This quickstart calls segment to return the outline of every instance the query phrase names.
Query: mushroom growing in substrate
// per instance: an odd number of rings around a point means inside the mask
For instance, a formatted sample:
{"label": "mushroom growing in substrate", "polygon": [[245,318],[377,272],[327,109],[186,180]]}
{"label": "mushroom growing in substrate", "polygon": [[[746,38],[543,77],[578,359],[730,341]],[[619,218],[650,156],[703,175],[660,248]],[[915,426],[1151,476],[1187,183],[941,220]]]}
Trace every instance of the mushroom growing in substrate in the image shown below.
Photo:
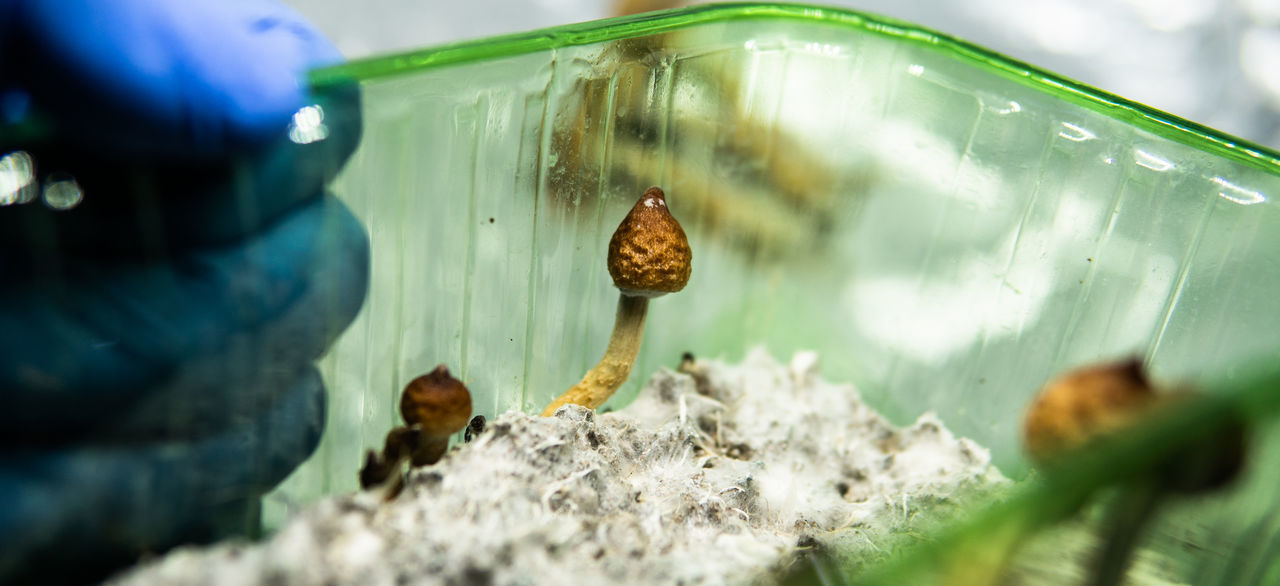
{"label": "mushroom growing in substrate", "polygon": [[691,275],[691,251],[684,231],[667,208],[664,192],[659,187],[650,187],[623,220],[611,238],[608,248],[607,267],[620,294],[614,327],[604,356],[582,379],[544,409],[541,416],[551,416],[563,405],[571,403],[594,409],[600,406],[627,380],[641,343],[649,299],[683,289]]}
{"label": "mushroom growing in substrate", "polygon": [[[1194,392],[1185,390],[1158,391],[1147,378],[1139,361],[1132,360],[1077,369],[1053,380],[1043,387],[1026,413],[1023,430],[1026,449],[1032,461],[1043,467],[1053,467],[1072,453],[1101,445],[1111,436],[1135,427],[1160,409],[1194,397]],[[1172,492],[1192,493],[1216,489],[1230,482],[1243,466],[1245,447],[1243,426],[1231,426],[1225,432],[1208,438],[1193,448],[1180,450],[1167,460],[1159,463],[1151,473],[1162,488]]]}
{"label": "mushroom growing in substrate", "polygon": [[[1107,439],[1135,428],[1146,418],[1155,416],[1160,409],[1195,397],[1190,391],[1157,392],[1146,376],[1138,360],[1078,369],[1048,383],[1037,396],[1027,413],[1023,429],[1026,448],[1033,461],[1049,470],[1071,455],[1087,449],[1106,449]],[[1222,487],[1238,476],[1244,463],[1246,443],[1244,424],[1231,424],[1156,461],[1151,469],[1131,471],[1122,483],[1107,513],[1105,543],[1094,563],[1090,583],[1099,586],[1112,586],[1121,583],[1142,529],[1163,500],[1171,495],[1200,493]]]}
{"label": "mushroom growing in substrate", "polygon": [[415,378],[404,389],[401,396],[400,411],[407,425],[394,428],[388,432],[382,454],[369,450],[359,476],[361,487],[366,489],[392,481],[386,497],[393,498],[400,490],[402,477],[400,471],[406,459],[413,468],[437,463],[447,449],[450,435],[463,429],[471,416],[472,405],[469,391],[462,382],[451,376],[446,366],[442,364],[429,373]]}

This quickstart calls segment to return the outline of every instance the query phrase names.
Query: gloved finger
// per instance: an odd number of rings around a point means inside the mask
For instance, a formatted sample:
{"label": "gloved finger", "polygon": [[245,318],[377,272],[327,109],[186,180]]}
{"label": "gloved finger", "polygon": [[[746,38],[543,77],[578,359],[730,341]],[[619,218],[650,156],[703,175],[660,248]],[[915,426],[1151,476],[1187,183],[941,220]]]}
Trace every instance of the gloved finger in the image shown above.
{"label": "gloved finger", "polygon": [[226,519],[272,488],[312,453],[320,438],[325,417],[325,390],[314,365],[294,370],[295,381],[277,401],[235,427],[200,441],[101,445],[0,453],[0,533],[0,583],[26,583],[18,577],[39,578],[37,584],[56,580],[70,562],[90,568],[124,560],[145,551],[158,551],[188,540],[209,540],[219,537],[219,528],[235,527],[237,519]]}
{"label": "gloved finger", "polygon": [[[46,278],[0,289],[0,390],[0,433],[12,442],[46,437],[49,422],[91,429],[140,405],[152,388],[171,394],[170,405],[216,403],[228,396],[214,384],[183,385],[193,378],[217,376],[220,364],[228,372],[278,366],[288,368],[313,361],[354,317],[362,303],[368,280],[368,240],[360,224],[338,200],[328,196],[292,213],[244,245],[186,252],[164,263],[72,263]],[[271,351],[256,364],[236,365],[219,360],[236,360],[241,349],[259,347]],[[237,346],[237,340],[259,338],[261,346]],[[194,397],[199,393],[216,393],[209,397]]]}
{"label": "gloved finger", "polygon": [[272,0],[122,0],[107,2],[92,0],[6,0],[3,5],[5,28],[0,30],[0,77],[15,89],[27,92],[34,107],[50,112],[55,133],[96,149],[164,159],[225,156],[229,152],[277,134],[292,114],[305,104],[307,71],[340,60],[339,53],[318,30],[290,8]]}
{"label": "gloved finger", "polygon": [[222,161],[161,165],[151,159],[122,159],[119,154],[87,150],[72,143],[50,143],[28,147],[28,154],[46,180],[60,174],[73,179],[82,196],[72,209],[53,209],[36,201],[0,207],[0,249],[10,249],[8,261],[0,260],[0,274],[13,279],[61,256],[100,258],[127,256],[163,257],[186,248],[231,242],[246,237],[317,194],[336,175],[361,138],[360,97],[356,87],[337,87],[315,98],[315,110],[307,128],[287,138],[283,126],[276,140]]}
{"label": "gloved finger", "polygon": [[68,255],[97,259],[127,256],[161,259],[190,247],[222,244],[246,237],[322,191],[322,187],[335,176],[360,139],[359,95],[355,87],[335,88],[316,98],[317,105],[304,135],[288,137],[282,125],[277,139],[253,150],[246,150],[222,161],[163,165],[150,158],[122,159],[116,154],[87,150],[72,143],[52,143],[31,147],[27,151],[45,178],[59,172],[73,178],[82,195],[78,204],[70,209],[54,209],[37,201],[0,207],[0,248],[27,253],[0,261],[0,273],[16,280],[17,276]]}

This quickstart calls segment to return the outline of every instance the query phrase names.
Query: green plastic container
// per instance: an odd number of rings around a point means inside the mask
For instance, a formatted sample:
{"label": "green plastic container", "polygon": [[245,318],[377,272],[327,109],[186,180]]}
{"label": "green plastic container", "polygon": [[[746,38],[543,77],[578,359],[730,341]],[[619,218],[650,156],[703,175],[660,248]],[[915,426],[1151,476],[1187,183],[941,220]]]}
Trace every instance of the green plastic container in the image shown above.
{"label": "green plastic container", "polygon": [[[1019,419],[1029,398],[1046,379],[1064,369],[1100,360],[1140,356],[1160,383],[1209,384],[1239,377],[1242,366],[1267,362],[1280,345],[1280,154],[912,25],[840,10],[797,5],[736,4],[703,7],[569,26],[361,61],[314,73],[316,87],[358,80],[364,91],[365,137],[334,188],[368,226],[373,242],[372,282],[366,308],[321,364],[331,391],[330,418],[323,446],[267,503],[270,515],[323,494],[354,489],[360,459],[397,421],[398,392],[409,379],[443,362],[472,388],[476,413],[491,417],[514,408],[534,413],[579,378],[604,350],[617,297],[604,267],[605,246],[616,224],[647,186],[661,185],[694,250],[694,272],[686,290],[654,301],[638,365],[613,405],[626,404],[654,368],[675,365],[683,352],[735,360],[757,344],[784,358],[799,349],[820,351],[824,376],[857,384],[863,396],[899,423],[933,410],[954,430],[989,447],[1003,472],[1018,479],[1028,472],[1018,442]],[[1240,571],[1266,572],[1275,524],[1273,442],[1265,442],[1242,487],[1158,528],[1197,584],[1226,580]],[[1249,571],[1234,556],[1246,546],[1256,551]]]}

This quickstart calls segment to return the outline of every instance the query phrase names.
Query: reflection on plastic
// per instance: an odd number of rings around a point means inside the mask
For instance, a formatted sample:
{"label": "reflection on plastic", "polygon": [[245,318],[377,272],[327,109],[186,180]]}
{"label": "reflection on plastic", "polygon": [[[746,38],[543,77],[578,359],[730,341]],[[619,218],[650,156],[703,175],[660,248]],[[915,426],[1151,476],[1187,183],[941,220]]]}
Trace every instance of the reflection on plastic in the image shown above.
{"label": "reflection on plastic", "polygon": [[1139,149],[1135,149],[1135,163],[1143,167],[1159,172],[1164,172],[1172,169],[1175,167],[1173,163],[1155,155]]}
{"label": "reflection on plastic", "polygon": [[1068,131],[1060,131],[1058,134],[1059,137],[1076,142],[1083,142],[1089,140],[1095,139],[1096,135],[1092,132],[1084,128],[1068,122],[1063,122],[1062,125]]}
{"label": "reflection on plastic", "polygon": [[65,174],[54,174],[49,177],[44,186],[42,195],[44,203],[49,207],[56,210],[66,210],[76,207],[83,199],[83,191],[73,177]]}
{"label": "reflection on plastic", "polygon": [[35,179],[35,161],[26,151],[14,151],[0,158],[0,206],[28,203],[36,198],[38,192]]}
{"label": "reflection on plastic", "polygon": [[298,144],[308,144],[327,138],[329,131],[324,122],[324,112],[322,107],[317,104],[300,108],[293,116],[290,124],[288,133],[290,140]]}
{"label": "reflection on plastic", "polygon": [[1007,102],[1005,106],[1000,108],[993,108],[994,112],[998,114],[1004,115],[1017,113],[1022,111],[1022,107],[1020,103],[1011,100]]}
{"label": "reflection on plastic", "polygon": [[1220,176],[1215,176],[1211,180],[1225,189],[1219,192],[1220,197],[1241,205],[1252,205],[1266,201],[1266,196],[1255,190],[1247,189],[1237,185]]}
{"label": "reflection on plastic", "polygon": [[[1055,265],[1048,263],[1027,264],[1013,268],[1007,276],[991,275],[992,257],[961,260],[955,275],[933,275],[923,278],[913,274],[887,275],[866,279],[850,279],[844,293],[844,301],[860,328],[873,334],[883,344],[921,364],[941,365],[986,338],[990,341],[1002,336],[1014,336],[1040,319],[1045,303],[1054,290]],[[1012,294],[991,294],[999,288]]]}
{"label": "reflection on plastic", "polygon": [[802,49],[806,52],[832,57],[840,56],[842,52],[842,48],[840,46],[826,43],[805,43]]}

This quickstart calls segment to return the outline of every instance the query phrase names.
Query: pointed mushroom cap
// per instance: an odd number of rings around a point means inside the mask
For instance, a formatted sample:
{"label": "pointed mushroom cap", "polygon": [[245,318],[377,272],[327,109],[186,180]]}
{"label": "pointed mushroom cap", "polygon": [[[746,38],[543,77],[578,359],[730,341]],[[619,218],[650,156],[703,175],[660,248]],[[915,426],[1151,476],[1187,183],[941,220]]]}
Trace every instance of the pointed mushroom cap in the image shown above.
{"label": "pointed mushroom cap", "polygon": [[1044,463],[1055,460],[1060,455],[1075,449],[1102,435],[1116,431],[1128,425],[1158,400],[1143,373],[1140,361],[1132,360],[1073,371],[1045,385],[1032,404],[1024,420],[1024,435],[1027,452],[1034,461]]}
{"label": "pointed mushroom cap", "polygon": [[451,376],[446,366],[442,363],[431,372],[413,379],[402,392],[400,407],[403,418],[410,425],[418,425],[429,437],[444,437],[463,429],[471,418],[472,404],[469,391],[462,382]]}
{"label": "pointed mushroom cap", "polygon": [[[1077,370],[1047,384],[1032,404],[1024,424],[1025,443],[1029,456],[1038,464],[1052,464],[1062,455],[1076,450],[1103,436],[1122,431],[1156,410],[1193,397],[1196,393],[1185,390],[1156,393],[1144,374],[1141,361],[1135,360]],[[1248,450],[1245,423],[1236,421],[1176,452],[1168,459],[1155,465],[1155,469],[1165,488],[1182,493],[1193,493],[1219,488],[1237,478],[1244,465]]]}
{"label": "pointed mushroom cap", "polygon": [[657,187],[651,187],[643,195],[623,220],[611,238],[608,249],[608,269],[616,287],[626,296],[654,297],[683,289],[691,275],[691,252],[684,230],[668,210],[663,191]]}

